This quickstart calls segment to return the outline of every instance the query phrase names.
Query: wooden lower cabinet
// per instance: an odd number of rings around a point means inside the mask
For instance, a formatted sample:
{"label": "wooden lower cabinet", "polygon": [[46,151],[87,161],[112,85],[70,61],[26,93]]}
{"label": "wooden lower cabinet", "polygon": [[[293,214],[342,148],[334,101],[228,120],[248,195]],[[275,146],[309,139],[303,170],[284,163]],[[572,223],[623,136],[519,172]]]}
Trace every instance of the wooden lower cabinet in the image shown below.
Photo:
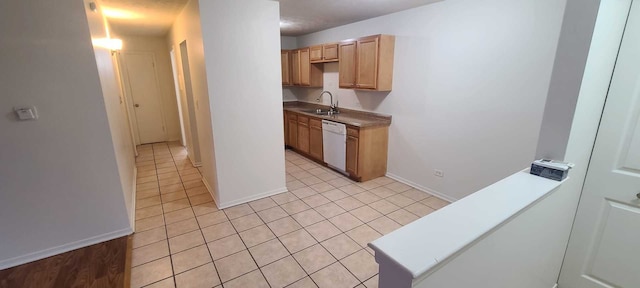
{"label": "wooden lower cabinet", "polygon": [[358,162],[359,138],[351,136],[347,136],[346,143],[346,171],[351,175],[358,175]]}
{"label": "wooden lower cabinet", "polygon": [[297,120],[297,115],[294,113],[288,113],[287,118],[288,126],[287,124],[288,132],[287,130],[288,138],[288,144],[290,147],[297,148],[298,138],[298,134],[297,129],[298,125]]}
{"label": "wooden lower cabinet", "polygon": [[347,126],[346,153],[346,171],[352,179],[359,181],[366,181],[386,175],[388,148],[388,126],[370,127],[361,128],[353,126]]}
{"label": "wooden lower cabinet", "polygon": [[309,153],[315,160],[323,161],[323,141],[322,122],[320,119],[310,118],[309,123],[310,134],[309,139],[310,137],[309,146]]}
{"label": "wooden lower cabinet", "polygon": [[309,118],[307,117],[298,115],[298,132],[298,137],[297,148],[301,151],[305,153],[309,154],[309,145],[310,141],[309,134],[310,133],[309,128]]}
{"label": "wooden lower cabinet", "polygon": [[[386,174],[388,149],[388,126],[368,127],[347,126],[346,149],[346,171],[351,179],[358,181],[367,181],[375,178],[384,176]],[[308,158],[322,162],[324,158],[322,126],[322,119],[287,111],[285,117],[286,121],[285,130],[286,137],[285,142],[287,145]]]}

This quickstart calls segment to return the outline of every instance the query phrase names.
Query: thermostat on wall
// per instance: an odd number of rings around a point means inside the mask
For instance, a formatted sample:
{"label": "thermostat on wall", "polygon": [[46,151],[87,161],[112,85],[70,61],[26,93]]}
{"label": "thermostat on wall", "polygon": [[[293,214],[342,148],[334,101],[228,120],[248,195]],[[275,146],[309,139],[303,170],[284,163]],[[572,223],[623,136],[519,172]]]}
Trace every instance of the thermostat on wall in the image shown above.
{"label": "thermostat on wall", "polygon": [[535,160],[531,165],[530,174],[539,176],[558,181],[563,181],[568,175],[568,171],[575,165],[571,163],[567,163],[553,160],[544,159],[539,160]]}
{"label": "thermostat on wall", "polygon": [[36,110],[35,106],[25,106],[21,107],[14,107],[14,110],[17,115],[19,120],[34,120],[38,118],[37,110]]}

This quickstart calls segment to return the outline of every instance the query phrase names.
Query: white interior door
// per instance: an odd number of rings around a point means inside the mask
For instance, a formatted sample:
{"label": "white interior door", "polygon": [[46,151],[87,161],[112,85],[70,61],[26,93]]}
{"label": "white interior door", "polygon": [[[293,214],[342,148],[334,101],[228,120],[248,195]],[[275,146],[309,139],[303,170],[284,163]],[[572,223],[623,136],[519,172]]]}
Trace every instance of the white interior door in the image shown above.
{"label": "white interior door", "polygon": [[153,54],[147,53],[123,53],[125,66],[127,71],[128,84],[136,122],[136,129],[140,144],[159,142],[166,141],[167,137],[166,135],[159,88],[156,74]]}
{"label": "white interior door", "polygon": [[559,284],[559,288],[591,288],[612,287],[635,288],[640,287],[640,201],[640,109],[640,1],[634,1],[632,4],[601,121],[571,237],[561,272]]}

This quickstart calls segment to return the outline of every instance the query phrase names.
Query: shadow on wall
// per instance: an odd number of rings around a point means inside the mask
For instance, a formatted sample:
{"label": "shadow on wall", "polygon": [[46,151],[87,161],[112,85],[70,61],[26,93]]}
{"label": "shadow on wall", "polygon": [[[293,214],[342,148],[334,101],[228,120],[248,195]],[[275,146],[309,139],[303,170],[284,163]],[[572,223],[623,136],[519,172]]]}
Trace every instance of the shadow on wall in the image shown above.
{"label": "shadow on wall", "polygon": [[372,91],[354,90],[357,99],[362,109],[370,111],[375,111],[391,92],[389,91]]}

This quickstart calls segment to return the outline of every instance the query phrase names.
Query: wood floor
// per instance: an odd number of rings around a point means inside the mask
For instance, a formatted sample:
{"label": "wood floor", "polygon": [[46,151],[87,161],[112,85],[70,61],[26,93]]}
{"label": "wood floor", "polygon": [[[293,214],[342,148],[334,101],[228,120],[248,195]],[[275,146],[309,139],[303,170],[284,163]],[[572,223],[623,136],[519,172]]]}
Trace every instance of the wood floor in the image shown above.
{"label": "wood floor", "polygon": [[0,271],[0,288],[32,287],[36,288],[99,287],[124,287],[128,287],[129,281],[126,271],[130,271],[126,264],[127,258],[128,236],[120,238],[72,251],[61,254],[44,259]]}

